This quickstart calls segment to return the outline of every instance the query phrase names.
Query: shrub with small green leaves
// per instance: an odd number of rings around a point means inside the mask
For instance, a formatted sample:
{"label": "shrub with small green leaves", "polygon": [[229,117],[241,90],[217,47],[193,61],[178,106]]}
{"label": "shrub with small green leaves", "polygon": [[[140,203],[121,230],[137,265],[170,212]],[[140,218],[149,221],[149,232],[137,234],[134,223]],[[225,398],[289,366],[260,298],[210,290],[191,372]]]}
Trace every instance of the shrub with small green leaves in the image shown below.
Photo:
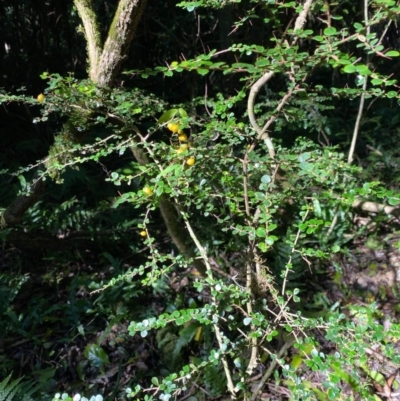
{"label": "shrub with small green leaves", "polygon": [[[151,334],[163,365],[153,377],[131,384],[125,396],[132,398],[170,400],[194,395],[196,386],[204,387],[209,397],[219,397],[228,392],[233,398],[255,400],[260,396],[268,381],[287,387],[291,399],[345,400],[352,392],[372,401],[371,382],[381,380],[368,364],[368,350],[380,346],[386,357],[395,359],[395,352],[385,337],[396,339],[400,333],[397,324],[385,331],[372,306],[348,307],[349,318],[338,305],[332,307],[322,295],[324,288],[314,297],[306,277],[343,249],[351,236],[353,209],[367,200],[380,207],[382,202],[394,207],[400,203],[397,188],[389,190],[375,180],[361,180],[361,168],[352,164],[360,120],[355,118],[352,142],[345,157],[344,146],[330,146],[329,136],[341,144],[342,128],[331,114],[337,109],[348,108],[359,98],[359,116],[365,99],[398,101],[396,80],[386,73],[387,61],[400,56],[399,52],[382,44],[384,36],[369,28],[385,22],[389,28],[399,10],[394,1],[374,1],[362,24],[348,20],[348,15],[357,15],[355,5],[345,2],[332,13],[327,3],[306,1],[301,6],[294,2],[251,2],[233,29],[238,31],[247,20],[256,17],[253,5],[267,11],[263,22],[271,37],[261,43],[236,43],[221,53],[229,52],[237,62],[219,61],[217,50],[153,68],[125,72],[148,79],[161,74],[166,78],[185,74],[241,76],[234,91],[195,98],[184,104],[170,105],[145,91],[100,88],[89,82],[47,73],[41,76],[49,82],[37,121],[47,121],[51,114],[67,117],[68,121],[57,135],[47,158],[37,164],[7,172],[20,177],[39,165],[38,179],[64,184],[69,171],[100,162],[107,174],[103,188],[113,188],[118,195],[105,197],[92,213],[77,213],[69,220],[76,226],[88,221],[93,233],[102,230],[102,221],[95,218],[99,213],[126,210],[135,214],[134,224],[127,218],[126,227],[135,225],[146,252],[146,260],[107,284],[105,291],[133,278],[144,288],[151,288],[154,294],[165,294],[177,280],[187,295],[169,296],[163,311],[130,322],[129,333],[145,339]],[[99,370],[110,361],[101,346],[90,344],[85,349],[85,357]],[[30,217],[38,228],[55,227],[55,222],[67,215],[72,199],[54,221],[44,212]],[[235,2],[204,1],[179,3],[190,12],[202,7],[221,8]],[[20,101],[33,105],[37,101],[21,96],[1,96],[0,102]],[[133,155],[128,164],[115,166],[111,161],[127,154]],[[321,381],[317,388],[304,376],[319,372]],[[327,71],[334,77],[329,82],[319,77]],[[163,247],[165,236],[172,247]],[[306,23],[308,14],[313,16],[309,27]],[[115,267],[121,265],[108,254]],[[147,119],[154,122],[140,127]]]}

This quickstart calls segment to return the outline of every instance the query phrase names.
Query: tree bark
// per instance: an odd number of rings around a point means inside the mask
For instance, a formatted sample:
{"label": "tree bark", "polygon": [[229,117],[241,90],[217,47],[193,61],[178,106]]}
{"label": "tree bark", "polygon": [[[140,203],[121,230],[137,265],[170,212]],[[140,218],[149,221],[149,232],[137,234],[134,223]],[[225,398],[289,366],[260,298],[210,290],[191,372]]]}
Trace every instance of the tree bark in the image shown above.
{"label": "tree bark", "polygon": [[132,40],[145,7],[147,0],[120,0],[103,47],[101,45],[101,36],[96,14],[93,9],[93,0],[74,0],[75,5],[82,20],[87,44],[87,49],[89,57],[89,76],[91,80],[100,86],[111,87],[113,86],[115,78],[119,72],[122,62],[126,57]]}
{"label": "tree bark", "polygon": [[130,44],[133,38],[145,7],[147,0],[120,0],[119,5],[109,31],[99,63],[97,71],[97,75],[94,80],[99,86],[112,86],[116,76],[120,69],[121,64],[127,55]]}

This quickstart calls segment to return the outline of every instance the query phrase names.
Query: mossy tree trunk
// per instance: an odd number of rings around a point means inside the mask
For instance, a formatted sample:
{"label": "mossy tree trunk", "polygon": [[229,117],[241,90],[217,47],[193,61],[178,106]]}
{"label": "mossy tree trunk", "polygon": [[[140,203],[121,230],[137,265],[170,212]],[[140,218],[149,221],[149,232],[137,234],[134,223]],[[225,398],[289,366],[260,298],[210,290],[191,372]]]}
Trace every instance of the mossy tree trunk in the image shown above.
{"label": "mossy tree trunk", "polygon": [[[89,65],[88,71],[90,79],[99,86],[106,87],[112,87],[123,61],[127,56],[128,51],[146,4],[147,0],[120,0],[112,22],[110,26],[106,40],[102,44],[100,28],[94,6],[94,0],[73,0],[81,19],[86,40]],[[187,240],[188,236],[184,227],[179,221],[173,202],[166,195],[162,195],[159,200],[159,208],[169,234],[175,245],[186,258],[194,258],[194,244]],[[37,185],[32,185],[30,194],[17,198],[9,207],[3,215],[2,225],[11,226],[21,222],[23,214],[40,199],[43,192],[43,184],[40,180]],[[138,163],[144,165],[149,163],[149,157],[143,148],[136,147],[131,150]],[[202,261],[194,259],[193,264],[196,273],[204,275],[206,270]]]}
{"label": "mossy tree trunk", "polygon": [[102,45],[100,30],[92,0],[74,0],[75,5],[82,20],[87,44],[87,48],[89,59],[89,76],[91,80],[100,86],[112,87],[115,79],[120,70],[121,64],[126,57],[132,40],[145,7],[147,0],[120,0],[106,39]]}
{"label": "mossy tree trunk", "polygon": [[[120,0],[117,10],[115,14],[109,30],[108,36],[103,45],[101,39],[100,29],[96,13],[94,9],[94,0],[74,0],[75,5],[82,20],[85,35],[87,43],[87,48],[89,59],[89,76],[97,85],[112,87],[115,79],[120,70],[121,65],[128,52],[130,44],[133,38],[145,6],[147,0]],[[11,227],[21,223],[24,213],[37,202],[39,201],[44,191],[44,183],[40,180],[35,179],[31,185],[29,194],[19,196],[10,204],[1,217],[0,226],[6,226]],[[64,129],[69,130],[67,121]]]}

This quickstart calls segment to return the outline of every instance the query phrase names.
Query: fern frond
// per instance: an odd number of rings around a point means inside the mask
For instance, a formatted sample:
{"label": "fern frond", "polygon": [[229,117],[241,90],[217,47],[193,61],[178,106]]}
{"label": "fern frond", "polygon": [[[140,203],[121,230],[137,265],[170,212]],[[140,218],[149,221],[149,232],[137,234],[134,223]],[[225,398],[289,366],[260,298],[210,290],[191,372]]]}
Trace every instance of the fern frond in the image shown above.
{"label": "fern frond", "polygon": [[8,377],[3,380],[0,384],[0,401],[6,400],[9,395],[11,394],[11,399],[12,397],[12,393],[13,389],[17,386],[20,380],[21,379],[18,379],[8,384],[11,378],[11,373]]}
{"label": "fern frond", "polygon": [[22,382],[22,378],[11,381],[11,374],[0,382],[0,401],[34,401],[34,397],[33,399],[32,396],[39,388],[34,382],[30,381]]}
{"label": "fern frond", "polygon": [[226,391],[227,382],[226,377],[222,369],[222,366],[209,365],[205,367],[204,374],[204,383],[206,388],[210,395],[214,397],[218,397],[225,393]]}

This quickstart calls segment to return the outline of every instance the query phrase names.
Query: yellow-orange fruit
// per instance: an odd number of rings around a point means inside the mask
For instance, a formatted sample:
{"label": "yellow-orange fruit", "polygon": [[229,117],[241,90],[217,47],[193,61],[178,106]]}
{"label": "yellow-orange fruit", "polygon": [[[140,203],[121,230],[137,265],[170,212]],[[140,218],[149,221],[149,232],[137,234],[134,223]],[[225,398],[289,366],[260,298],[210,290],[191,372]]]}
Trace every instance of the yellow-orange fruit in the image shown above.
{"label": "yellow-orange fruit", "polygon": [[38,102],[41,103],[45,100],[45,97],[42,93],[38,95],[37,98]]}
{"label": "yellow-orange fruit", "polygon": [[171,131],[175,133],[176,132],[178,132],[179,128],[178,124],[172,123],[168,123],[167,128]]}
{"label": "yellow-orange fruit", "polygon": [[142,190],[145,195],[150,196],[152,193],[153,192],[151,188],[149,187],[144,187]]}
{"label": "yellow-orange fruit", "polygon": [[192,157],[188,159],[187,158],[186,163],[187,165],[192,166],[195,164],[195,159],[196,158]]}

